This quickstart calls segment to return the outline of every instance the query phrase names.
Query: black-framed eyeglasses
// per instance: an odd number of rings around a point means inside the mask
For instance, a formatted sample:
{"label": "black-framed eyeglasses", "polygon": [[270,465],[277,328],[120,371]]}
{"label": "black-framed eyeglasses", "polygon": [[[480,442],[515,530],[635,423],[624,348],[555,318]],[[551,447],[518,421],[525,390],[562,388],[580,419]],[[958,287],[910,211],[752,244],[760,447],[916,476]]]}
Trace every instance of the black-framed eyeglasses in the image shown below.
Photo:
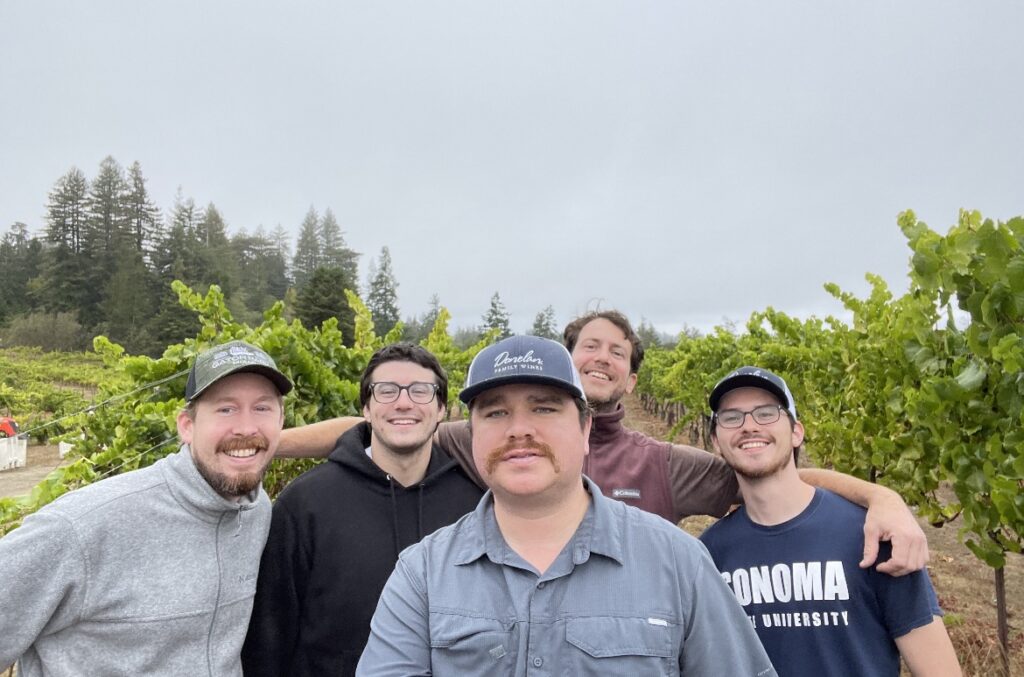
{"label": "black-framed eyeglasses", "polygon": [[749,411],[744,411],[737,409],[727,409],[714,413],[714,418],[718,426],[728,429],[732,429],[741,427],[747,415],[751,416],[755,423],[762,425],[767,425],[777,422],[780,418],[781,412],[785,410],[785,406],[774,404],[760,405]]}
{"label": "black-framed eyeglasses", "polygon": [[412,402],[420,404],[430,403],[434,398],[439,388],[438,384],[423,382],[414,382],[403,386],[393,382],[376,382],[369,385],[373,397],[378,403],[385,404],[396,402],[404,389]]}

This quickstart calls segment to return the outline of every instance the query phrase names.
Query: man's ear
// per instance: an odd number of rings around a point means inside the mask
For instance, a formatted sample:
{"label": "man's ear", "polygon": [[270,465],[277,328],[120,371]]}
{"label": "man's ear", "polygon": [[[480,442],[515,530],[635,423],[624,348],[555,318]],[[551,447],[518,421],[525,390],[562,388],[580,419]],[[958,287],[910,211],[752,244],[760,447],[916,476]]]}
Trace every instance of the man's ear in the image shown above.
{"label": "man's ear", "polygon": [[191,445],[193,436],[194,422],[187,411],[183,409],[177,414],[177,426],[178,434],[182,442]]}
{"label": "man's ear", "polygon": [[584,454],[585,456],[589,455],[590,447],[589,441],[590,439],[590,433],[593,421],[593,414],[588,415],[585,423],[583,432],[584,442]]}
{"label": "man's ear", "polygon": [[626,394],[632,393],[637,383],[638,377],[636,372],[630,374],[626,381],[625,390]]}
{"label": "man's ear", "polygon": [[792,442],[794,447],[799,447],[803,442],[805,434],[804,428],[801,422],[797,421],[793,427]]}

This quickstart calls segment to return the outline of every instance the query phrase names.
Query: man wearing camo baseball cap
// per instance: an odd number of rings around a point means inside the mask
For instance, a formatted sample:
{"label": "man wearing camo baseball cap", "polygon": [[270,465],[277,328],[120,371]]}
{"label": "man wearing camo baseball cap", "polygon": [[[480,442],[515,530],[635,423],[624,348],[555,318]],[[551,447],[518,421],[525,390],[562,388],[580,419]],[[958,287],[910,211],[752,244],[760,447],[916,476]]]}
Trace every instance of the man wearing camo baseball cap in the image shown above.
{"label": "man wearing camo baseball cap", "polygon": [[[272,458],[283,421],[282,397],[292,389],[292,384],[278,369],[272,358],[259,348],[242,341],[232,341],[201,353],[191,368],[185,391],[186,406],[178,415],[178,430],[182,440],[189,448],[197,470],[214,490],[225,498],[236,499],[257,489]],[[253,389],[261,394],[252,415],[243,419],[238,410],[240,394]],[[198,415],[205,407],[220,415],[199,419]]]}
{"label": "man wearing camo baseball cap", "polygon": [[191,402],[216,381],[231,374],[244,372],[261,374],[270,380],[277,388],[281,395],[287,394],[293,388],[290,380],[279,371],[273,359],[262,350],[244,341],[236,340],[215,347],[204,352],[198,356],[190,370],[185,392],[186,402]]}
{"label": "man wearing camo baseball cap", "polygon": [[97,674],[195,675],[242,675],[240,653],[251,611],[260,557],[270,528],[270,502],[261,485],[263,473],[276,450],[284,420],[283,397],[293,386],[265,351],[238,340],[201,352],[190,371],[185,393],[186,405],[177,418],[181,449],[149,466],[97,482],[65,495],[24,520],[24,525],[0,539],[0,568],[5,577],[0,590],[0,609],[18,609],[18,614],[0,614],[0,669],[17,660],[21,676]]}

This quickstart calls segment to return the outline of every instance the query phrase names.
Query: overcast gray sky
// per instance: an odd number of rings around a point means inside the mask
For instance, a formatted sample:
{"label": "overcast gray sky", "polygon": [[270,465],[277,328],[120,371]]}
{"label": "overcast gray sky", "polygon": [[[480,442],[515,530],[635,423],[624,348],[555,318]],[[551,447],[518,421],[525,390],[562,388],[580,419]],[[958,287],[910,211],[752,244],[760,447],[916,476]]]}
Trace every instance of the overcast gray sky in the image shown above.
{"label": "overcast gray sky", "polygon": [[881,274],[899,293],[904,290],[909,252],[895,220],[906,207],[943,233],[963,206],[1001,220],[1024,213],[1024,3],[917,0],[837,2],[526,1],[400,2],[172,2],[0,0],[0,229],[19,221],[42,230],[47,192],[74,165],[91,178],[107,154],[125,166],[139,160],[155,201],[166,212],[179,186],[200,205],[215,202],[233,231],[282,224],[294,233],[309,207],[332,208],[363,264],[390,246],[403,316],[422,313],[435,291],[460,325],[477,324],[496,290],[511,311],[514,330],[527,330],[540,308],[552,304],[562,322],[600,302],[674,333],[685,323],[705,329],[727,317],[739,322],[769,305],[800,316],[838,314],[842,307],[821,288],[827,281],[864,296],[866,271]]}

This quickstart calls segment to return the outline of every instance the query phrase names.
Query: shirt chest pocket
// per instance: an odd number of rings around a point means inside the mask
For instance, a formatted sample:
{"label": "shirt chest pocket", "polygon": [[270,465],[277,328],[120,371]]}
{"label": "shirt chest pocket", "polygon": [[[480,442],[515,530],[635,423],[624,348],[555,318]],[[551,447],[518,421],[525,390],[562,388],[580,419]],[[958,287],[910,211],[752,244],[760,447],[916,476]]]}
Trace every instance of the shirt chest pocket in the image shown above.
{"label": "shirt chest pocket", "polygon": [[599,617],[571,618],[566,620],[567,661],[565,674],[582,675],[625,675],[646,676],[679,675],[681,629],[673,623],[657,618]]}
{"label": "shirt chest pocket", "polygon": [[472,675],[510,674],[515,666],[517,643],[515,627],[513,623],[491,618],[474,617],[451,613],[430,612],[430,634],[432,670],[434,674]]}

